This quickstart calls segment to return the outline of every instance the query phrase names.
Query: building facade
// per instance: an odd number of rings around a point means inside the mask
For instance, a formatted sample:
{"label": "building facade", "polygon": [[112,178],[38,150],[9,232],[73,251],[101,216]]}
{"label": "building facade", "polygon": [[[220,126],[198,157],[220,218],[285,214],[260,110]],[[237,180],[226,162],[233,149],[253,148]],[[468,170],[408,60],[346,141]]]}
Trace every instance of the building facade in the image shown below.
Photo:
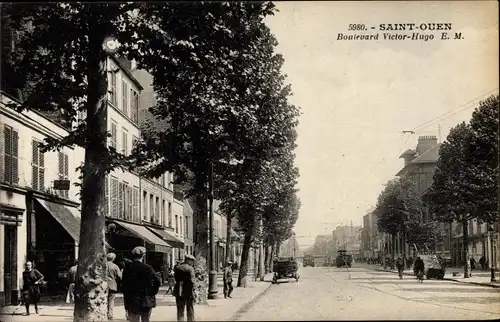
{"label": "building facade", "polygon": [[[183,203],[173,198],[173,175],[167,172],[158,178],[147,178],[136,172],[125,169],[114,169],[106,179],[106,189],[107,233],[109,244],[115,249],[119,259],[128,256],[128,252],[134,247],[139,245],[147,247],[148,252],[145,260],[156,270],[160,271],[164,265],[173,265],[176,257],[175,251],[184,250],[184,245],[181,235],[175,231],[174,217],[177,221],[182,214]],[[126,156],[130,155],[136,143],[141,137],[139,111],[145,101],[142,97],[143,85],[134,77],[133,73],[135,66],[126,60],[111,58],[107,62],[108,74],[108,89],[107,110],[108,130],[111,135],[108,144],[112,148]]]}
{"label": "building facade", "polygon": [[22,283],[22,272],[26,261],[33,261],[36,268],[43,272],[48,283],[48,292],[59,292],[59,274],[68,268],[77,255],[80,229],[79,188],[75,184],[81,183],[79,171],[75,169],[84,161],[84,150],[78,147],[66,147],[59,151],[41,152],[41,143],[47,138],[59,139],[68,135],[67,130],[40,114],[32,111],[17,112],[5,105],[16,102],[16,98],[2,92],[0,104],[0,277],[0,305],[17,304]]}
{"label": "building facade", "polygon": [[352,254],[358,256],[361,248],[361,236],[362,226],[352,226],[352,222],[350,226],[346,225],[340,225],[336,227],[332,234],[333,236],[333,242],[335,246],[336,250],[346,250]]}

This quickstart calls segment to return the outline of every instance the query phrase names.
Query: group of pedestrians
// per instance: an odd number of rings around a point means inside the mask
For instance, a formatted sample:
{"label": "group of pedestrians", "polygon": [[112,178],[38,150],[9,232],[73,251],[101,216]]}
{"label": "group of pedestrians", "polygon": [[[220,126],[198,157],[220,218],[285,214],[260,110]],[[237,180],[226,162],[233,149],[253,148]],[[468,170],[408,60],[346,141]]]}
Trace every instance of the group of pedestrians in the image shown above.
{"label": "group of pedestrians", "polygon": [[[131,252],[132,260],[125,260],[123,269],[114,263],[117,254],[107,253],[106,272],[108,288],[107,320],[113,320],[115,299],[120,287],[123,294],[125,312],[128,321],[135,322],[149,322],[153,307],[156,307],[156,296],[163,281],[162,274],[157,272],[149,265],[144,262],[146,250],[143,246],[137,246]],[[188,321],[195,321],[194,307],[197,297],[196,289],[195,258],[191,255],[186,255],[184,261],[176,265],[168,271],[169,290],[175,298],[177,311],[177,321],[183,321],[186,315]],[[32,262],[27,262],[23,274],[23,299],[26,309],[26,315],[30,315],[30,304],[34,305],[35,311],[38,315],[38,304],[41,292],[40,287],[43,283],[44,275],[34,268]],[[233,290],[232,282],[234,263],[228,262],[223,271],[223,290],[225,299],[230,298]],[[75,301],[75,286],[77,275],[78,264],[76,260],[68,271],[68,278],[69,282],[66,302],[71,303]]]}

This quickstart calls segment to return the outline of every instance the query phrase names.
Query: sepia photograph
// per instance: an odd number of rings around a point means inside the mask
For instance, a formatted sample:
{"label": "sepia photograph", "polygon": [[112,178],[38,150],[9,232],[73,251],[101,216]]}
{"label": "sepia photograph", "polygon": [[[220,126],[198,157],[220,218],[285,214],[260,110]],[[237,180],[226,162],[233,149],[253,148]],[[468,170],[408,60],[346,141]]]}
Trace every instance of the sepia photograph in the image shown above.
{"label": "sepia photograph", "polygon": [[406,1],[274,1],[0,2],[0,322],[47,321],[95,322],[100,321],[229,321],[500,320],[500,201],[499,1]]}

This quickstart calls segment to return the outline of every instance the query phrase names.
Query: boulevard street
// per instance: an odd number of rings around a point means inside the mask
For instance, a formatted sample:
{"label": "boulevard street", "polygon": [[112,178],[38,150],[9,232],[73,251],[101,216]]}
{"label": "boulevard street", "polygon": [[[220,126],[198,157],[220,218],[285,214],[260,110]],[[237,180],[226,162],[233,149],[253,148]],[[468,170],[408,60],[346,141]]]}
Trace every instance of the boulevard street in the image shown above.
{"label": "boulevard street", "polygon": [[500,315],[500,289],[442,280],[426,280],[421,284],[412,276],[404,276],[403,281],[394,273],[374,270],[374,266],[360,264],[361,266],[351,268],[319,267],[300,268],[300,282],[283,280],[272,286],[252,307],[237,317],[239,321],[288,320],[361,320],[365,319],[386,320],[427,319],[498,319]]}

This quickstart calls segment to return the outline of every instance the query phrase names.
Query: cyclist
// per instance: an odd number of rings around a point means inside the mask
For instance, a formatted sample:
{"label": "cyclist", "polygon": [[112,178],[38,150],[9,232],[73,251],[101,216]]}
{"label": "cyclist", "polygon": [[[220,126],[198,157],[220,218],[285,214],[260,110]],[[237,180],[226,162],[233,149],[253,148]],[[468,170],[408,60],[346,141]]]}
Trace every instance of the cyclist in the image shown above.
{"label": "cyclist", "polygon": [[425,265],[423,261],[420,257],[417,257],[414,264],[414,269],[416,273],[417,277],[417,279],[423,279],[423,277]]}

